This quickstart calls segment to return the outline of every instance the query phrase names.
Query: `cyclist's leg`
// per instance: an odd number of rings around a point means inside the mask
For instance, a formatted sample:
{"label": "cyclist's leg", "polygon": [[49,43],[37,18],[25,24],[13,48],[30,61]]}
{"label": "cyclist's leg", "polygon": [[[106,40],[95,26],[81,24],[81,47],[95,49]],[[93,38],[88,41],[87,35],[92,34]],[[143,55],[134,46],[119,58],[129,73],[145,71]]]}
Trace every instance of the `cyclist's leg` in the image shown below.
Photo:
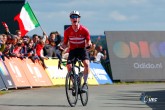
{"label": "cyclist's leg", "polygon": [[74,51],[76,50],[71,50],[69,53],[69,55],[67,61],[67,66],[68,74],[71,70],[72,66],[72,62],[71,61],[74,57],[76,52]]}
{"label": "cyclist's leg", "polygon": [[83,72],[84,76],[84,83],[87,83],[87,80],[89,72],[89,62],[90,64],[89,59],[89,53],[85,50],[87,49],[81,49],[83,50],[79,53],[81,53],[81,57],[80,57],[83,63],[84,67],[84,74]]}
{"label": "cyclist's leg", "polygon": [[68,72],[70,72],[72,67],[72,64],[67,64],[67,68]]}
{"label": "cyclist's leg", "polygon": [[84,83],[82,89],[82,91],[87,91],[87,89],[88,89],[86,85],[87,85],[87,81],[89,72],[90,71],[89,68],[89,62],[90,64],[89,60],[89,56],[88,52],[84,49],[83,51],[82,49],[81,58],[81,59],[83,63],[84,67],[84,71],[83,75]]}
{"label": "cyclist's leg", "polygon": [[[67,64],[67,69],[69,74],[71,72],[72,64]],[[71,77],[72,82],[74,82],[73,77]]]}
{"label": "cyclist's leg", "polygon": [[83,61],[84,69],[84,74],[83,72],[84,76],[83,74],[84,82],[84,83],[88,83],[87,82],[89,71],[89,60],[85,60]]}

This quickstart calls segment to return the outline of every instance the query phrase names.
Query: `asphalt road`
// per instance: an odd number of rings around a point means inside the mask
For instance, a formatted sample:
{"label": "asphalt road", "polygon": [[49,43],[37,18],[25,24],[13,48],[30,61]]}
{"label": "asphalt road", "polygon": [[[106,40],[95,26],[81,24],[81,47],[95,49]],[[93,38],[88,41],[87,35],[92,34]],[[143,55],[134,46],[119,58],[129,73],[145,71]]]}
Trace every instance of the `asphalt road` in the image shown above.
{"label": "asphalt road", "polygon": [[[67,101],[65,93],[64,87],[55,87],[39,88],[11,90],[8,90],[12,92],[0,96],[0,110],[165,110],[165,83],[157,83],[155,84],[123,84],[93,86],[89,86],[89,101],[87,106],[83,107],[80,100],[78,100],[76,107],[70,107]],[[141,94],[144,93],[142,94],[148,97],[146,98],[145,96],[146,104],[145,102],[140,100]],[[156,98],[156,100],[149,100],[149,98]]]}

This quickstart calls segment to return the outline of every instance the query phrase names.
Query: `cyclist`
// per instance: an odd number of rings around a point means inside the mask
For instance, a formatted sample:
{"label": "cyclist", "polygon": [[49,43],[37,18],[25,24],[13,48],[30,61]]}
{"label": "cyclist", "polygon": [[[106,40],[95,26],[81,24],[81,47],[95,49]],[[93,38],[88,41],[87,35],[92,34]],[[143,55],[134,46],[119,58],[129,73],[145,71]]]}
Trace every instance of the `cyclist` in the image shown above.
{"label": "cyclist", "polygon": [[89,53],[88,55],[86,48],[84,47],[88,47],[91,46],[91,42],[90,35],[88,29],[81,25],[80,23],[80,19],[81,17],[79,12],[77,11],[72,11],[69,16],[70,16],[71,26],[68,27],[64,32],[64,38],[62,47],[66,48],[69,44],[69,54],[67,62],[67,68],[69,72],[71,69],[72,63],[71,65],[71,60],[75,57],[79,57],[79,58],[82,62],[84,66],[84,71],[83,75],[84,83],[82,88],[82,91],[87,91],[87,86],[84,86],[85,85],[87,85],[87,81],[89,70]]}

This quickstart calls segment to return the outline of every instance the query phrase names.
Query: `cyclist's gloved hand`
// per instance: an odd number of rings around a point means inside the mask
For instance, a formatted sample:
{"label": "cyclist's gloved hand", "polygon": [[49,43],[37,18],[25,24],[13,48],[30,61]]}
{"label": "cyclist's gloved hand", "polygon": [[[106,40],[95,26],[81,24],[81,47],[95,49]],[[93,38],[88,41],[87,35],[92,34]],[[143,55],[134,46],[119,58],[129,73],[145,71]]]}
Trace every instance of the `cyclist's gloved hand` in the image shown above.
{"label": "cyclist's gloved hand", "polygon": [[88,49],[92,46],[87,46],[86,49]]}

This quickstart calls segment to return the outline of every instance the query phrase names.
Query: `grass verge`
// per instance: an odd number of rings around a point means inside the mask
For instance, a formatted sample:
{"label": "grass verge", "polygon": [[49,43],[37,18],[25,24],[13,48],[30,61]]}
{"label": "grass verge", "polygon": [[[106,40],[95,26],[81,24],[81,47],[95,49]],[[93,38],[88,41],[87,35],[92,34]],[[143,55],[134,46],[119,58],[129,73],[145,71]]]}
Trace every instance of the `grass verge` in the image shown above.
{"label": "grass verge", "polygon": [[8,93],[13,92],[11,91],[7,90],[9,91],[3,90],[1,91],[0,92],[0,96]]}

